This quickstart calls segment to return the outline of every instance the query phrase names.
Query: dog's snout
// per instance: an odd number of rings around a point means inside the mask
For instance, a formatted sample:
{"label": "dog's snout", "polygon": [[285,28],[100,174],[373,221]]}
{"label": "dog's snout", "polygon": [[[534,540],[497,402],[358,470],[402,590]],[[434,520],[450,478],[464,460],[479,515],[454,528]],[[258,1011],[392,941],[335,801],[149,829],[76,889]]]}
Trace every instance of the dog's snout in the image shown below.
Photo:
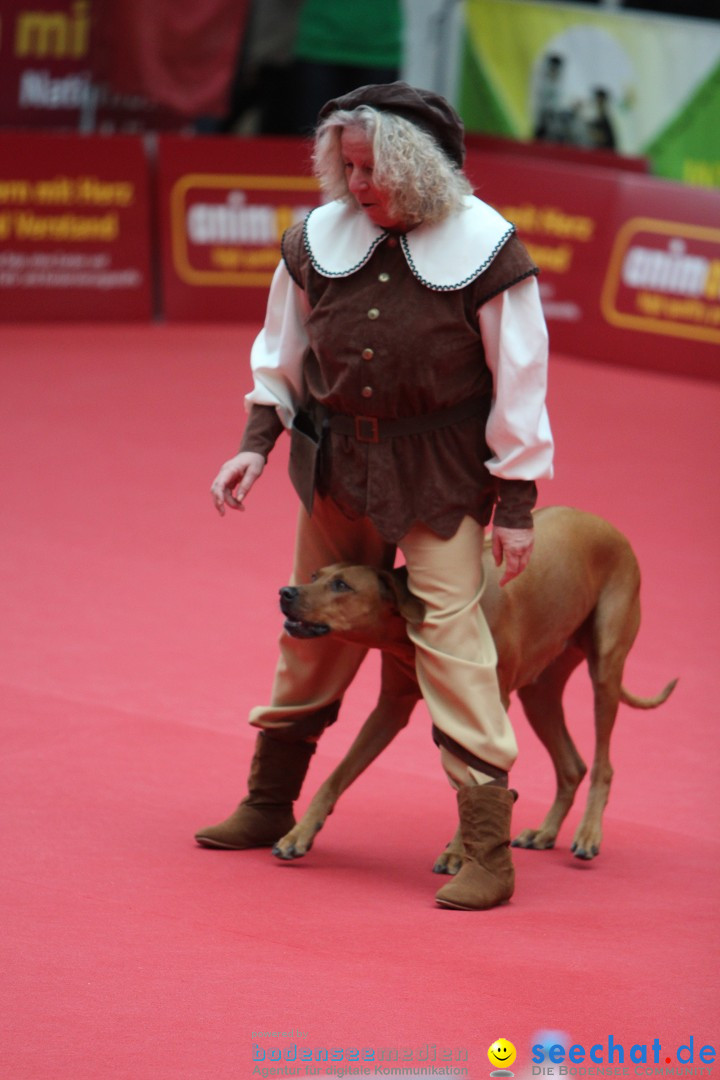
{"label": "dog's snout", "polygon": [[279,589],[279,603],[281,611],[286,615],[291,616],[295,613],[299,595],[299,588],[292,586],[284,586]]}

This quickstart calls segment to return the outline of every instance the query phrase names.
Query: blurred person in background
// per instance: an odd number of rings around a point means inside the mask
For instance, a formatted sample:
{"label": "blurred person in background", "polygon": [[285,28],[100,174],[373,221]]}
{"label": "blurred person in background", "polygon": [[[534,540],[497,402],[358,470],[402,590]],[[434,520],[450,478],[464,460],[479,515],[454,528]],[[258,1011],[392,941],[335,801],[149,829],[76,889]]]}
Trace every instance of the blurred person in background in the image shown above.
{"label": "blurred person in background", "polygon": [[296,72],[293,57],[296,39],[298,19],[303,0],[252,0],[246,31],[240,48],[230,93],[228,112],[216,130],[220,133],[291,135],[296,133],[296,120],[292,103],[297,99]]}
{"label": "blurred person in background", "polygon": [[319,112],[325,102],[366,84],[390,83],[398,79],[403,58],[403,17],[401,0],[304,0],[300,12],[294,52],[297,99],[294,125],[298,133],[307,134],[313,130]]}

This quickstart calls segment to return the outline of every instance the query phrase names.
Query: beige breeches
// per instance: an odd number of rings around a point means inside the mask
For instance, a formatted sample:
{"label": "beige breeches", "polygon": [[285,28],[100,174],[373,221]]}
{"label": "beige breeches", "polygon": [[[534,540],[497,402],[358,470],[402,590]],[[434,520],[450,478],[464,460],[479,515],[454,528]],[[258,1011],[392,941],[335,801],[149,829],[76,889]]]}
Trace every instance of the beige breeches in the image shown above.
{"label": "beige breeches", "polygon": [[[500,697],[496,675],[496,651],[481,608],[483,529],[475,520],[466,517],[454,537],[444,541],[422,525],[414,528],[398,543],[408,568],[410,589],[427,605],[424,624],[409,629],[415,646],[417,677],[434,725],[472,755],[508,772],[518,754],[514,734]],[[270,706],[252,709],[250,723],[258,727],[300,737],[317,737],[318,731],[304,730],[304,720],[312,721],[312,713],[342,699],[365,655],[366,649],[328,637],[310,640],[296,639],[283,633]],[[328,564],[341,561],[391,567],[395,549],[382,539],[368,519],[349,521],[330,499],[316,500],[311,518],[300,508],[292,584],[308,582],[314,571]],[[441,753],[442,764],[453,786],[487,782],[489,776],[466,764],[443,746]]]}

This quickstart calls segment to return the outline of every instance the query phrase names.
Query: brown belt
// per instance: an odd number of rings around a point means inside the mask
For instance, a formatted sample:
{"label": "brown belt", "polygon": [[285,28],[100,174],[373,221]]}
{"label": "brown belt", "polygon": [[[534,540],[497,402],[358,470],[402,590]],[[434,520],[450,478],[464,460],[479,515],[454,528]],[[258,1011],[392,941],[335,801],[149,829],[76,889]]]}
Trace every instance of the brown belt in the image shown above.
{"label": "brown belt", "polygon": [[487,401],[487,394],[478,394],[451,407],[409,417],[394,419],[387,419],[365,416],[356,416],[329,412],[325,414],[325,424],[334,433],[350,436],[363,443],[375,443],[398,436],[416,434],[452,425],[478,415],[480,406]]}

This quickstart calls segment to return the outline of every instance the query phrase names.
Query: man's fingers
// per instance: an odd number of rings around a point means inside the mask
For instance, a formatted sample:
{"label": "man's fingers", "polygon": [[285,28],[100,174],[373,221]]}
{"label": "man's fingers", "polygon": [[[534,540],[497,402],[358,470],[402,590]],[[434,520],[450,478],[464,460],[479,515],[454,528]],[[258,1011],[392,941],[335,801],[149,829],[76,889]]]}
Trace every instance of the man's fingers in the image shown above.
{"label": "man's fingers", "polygon": [[244,510],[244,499],[262,472],[265,464],[264,459],[261,455],[251,452],[241,452],[236,457],[225,463],[213,482],[210,491],[215,506],[222,517],[226,507],[236,510]]}
{"label": "man's fingers", "polygon": [[242,503],[249,492],[260,474],[260,470],[255,470],[250,466],[245,472],[241,482],[238,484],[234,494],[231,486],[226,487],[226,499],[233,508],[244,510]]}
{"label": "man's fingers", "polygon": [[529,561],[529,552],[522,553],[506,552],[505,563],[505,572],[500,582],[501,586],[518,576],[526,567]]}
{"label": "man's fingers", "polygon": [[213,483],[210,490],[211,497],[216,509],[222,517],[225,511],[224,498],[224,493],[222,489],[217,486],[217,483]]}
{"label": "man's fingers", "polygon": [[495,563],[498,568],[501,564],[503,559],[503,546],[499,535],[495,532],[493,532],[492,539],[492,552]]}
{"label": "man's fingers", "polygon": [[234,497],[232,491],[233,483],[223,483],[220,477],[212,484],[210,491],[214,505],[220,515],[224,517],[226,504],[234,508],[241,508],[239,504]]}
{"label": "man's fingers", "polygon": [[219,512],[224,515],[226,505],[233,509],[244,510],[244,500],[259,474],[247,469],[239,484],[237,475],[232,476],[220,485],[220,479],[211,489],[213,499]]}
{"label": "man's fingers", "polygon": [[534,542],[534,532],[529,529],[513,529],[496,526],[493,531],[492,544],[493,555],[497,566],[505,559],[505,571],[499,585],[504,585],[520,574],[528,566]]}
{"label": "man's fingers", "polygon": [[225,492],[224,501],[230,507],[237,510],[245,510],[242,501],[244,497],[244,493],[240,492],[233,494],[232,490],[228,488]]}
{"label": "man's fingers", "polygon": [[505,584],[518,574],[520,569],[517,555],[506,550],[505,553],[505,570],[500,582],[501,586]]}

